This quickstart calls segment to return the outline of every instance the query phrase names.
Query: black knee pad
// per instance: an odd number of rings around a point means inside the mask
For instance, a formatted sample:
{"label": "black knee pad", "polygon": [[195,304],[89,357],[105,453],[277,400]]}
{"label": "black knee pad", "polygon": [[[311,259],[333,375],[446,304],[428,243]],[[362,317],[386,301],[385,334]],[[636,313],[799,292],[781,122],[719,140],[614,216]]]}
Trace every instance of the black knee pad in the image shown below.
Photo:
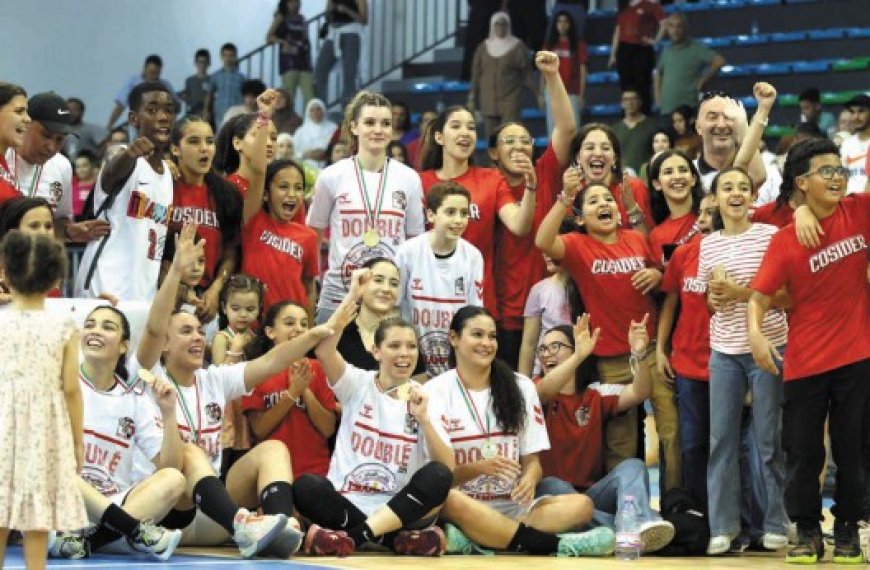
{"label": "black knee pad", "polygon": [[294,503],[299,512],[308,517],[305,511],[310,511],[318,501],[322,500],[322,498],[336,493],[335,489],[331,482],[326,478],[315,474],[304,474],[295,479],[292,486]]}
{"label": "black knee pad", "polygon": [[436,461],[432,461],[417,471],[411,478],[408,484],[395,495],[387,504],[389,508],[395,512],[405,526],[425,516],[428,512],[442,504],[446,499],[453,482],[452,472],[443,464]]}

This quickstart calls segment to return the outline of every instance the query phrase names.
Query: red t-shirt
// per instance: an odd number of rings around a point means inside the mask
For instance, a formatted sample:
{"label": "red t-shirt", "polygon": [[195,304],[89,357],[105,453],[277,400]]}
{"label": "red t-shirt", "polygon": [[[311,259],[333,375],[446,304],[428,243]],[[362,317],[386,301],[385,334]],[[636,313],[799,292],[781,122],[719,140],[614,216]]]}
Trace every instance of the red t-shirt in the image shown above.
{"label": "red t-shirt", "polygon": [[750,212],[750,218],[753,222],[773,225],[779,228],[783,228],[793,222],[794,209],[788,204],[777,207],[778,203],[775,201],[763,205],[756,208]]}
{"label": "red t-shirt", "polygon": [[793,302],[789,314],[789,327],[784,366],[784,381],[796,380],[829,371],[870,357],[870,303],[866,279],[867,265],[867,244],[870,234],[870,195],[857,193],[853,199],[841,201],[833,215],[819,222],[825,233],[820,237],[822,246],[808,250],[799,244],[793,224],[786,226],[773,236],[751,287],[766,295],[772,295],[785,284]]}
{"label": "red t-shirt", "polygon": [[655,38],[658,30],[658,23],[666,17],[663,9],[658,3],[647,0],[642,0],[636,4],[623,9],[617,16],[617,24],[619,28],[619,43],[642,44],[642,38]]}
{"label": "red t-shirt", "polygon": [[173,210],[171,225],[171,231],[179,231],[185,223],[193,223],[198,224],[198,235],[205,240],[205,272],[200,285],[206,287],[213,281],[217,267],[223,255],[223,237],[216,212],[208,188],[204,185],[190,185],[178,178],[174,181]]}
{"label": "red t-shirt", "polygon": [[701,237],[699,233],[687,243],[676,249],[664,274],[660,287],[663,292],[679,292],[680,306],[671,342],[672,347],[670,362],[675,372],[681,376],[695,380],[709,381],[708,365],[710,353],[709,330],[710,316],[706,301],[706,281],[697,277]]}
{"label": "red t-shirt", "polygon": [[649,314],[647,329],[651,339],[656,337],[656,309],[651,297],[635,289],[631,282],[632,275],[647,267],[657,267],[645,237],[634,230],[617,230],[618,241],[613,244],[605,244],[583,233],[573,233],[560,236],[564,243],[565,255],[561,264],[570,274],[577,285],[590,317],[590,328],[601,328],[601,335],[594,352],[598,356],[605,357],[628,354],[630,350],[627,337],[631,321],[641,322],[645,313]]}
{"label": "red t-shirt", "polygon": [[[296,477],[308,473],[326,476],[329,467],[330,455],[326,438],[320,433],[310,420],[303,404],[292,407],[268,438],[283,442],[287,447],[291,456],[293,473]],[[255,388],[251,395],[242,397],[241,407],[245,412],[253,410],[264,411],[275,405],[280,398],[281,392],[289,388],[292,372],[289,370],[273,376]],[[317,400],[328,410],[335,412],[336,404],[334,395],[328,384],[319,362],[313,359],[307,359],[312,375],[309,387]]]}
{"label": "red t-shirt", "polygon": [[[243,199],[246,197],[250,184],[249,180],[241,176],[237,172],[226,176],[226,180],[235,186],[239,191]],[[304,202],[300,206],[292,221],[306,226],[306,210]]]}
{"label": "red t-shirt", "polygon": [[665,265],[663,246],[667,244],[677,244],[692,232],[697,219],[697,215],[691,212],[678,218],[668,218],[651,230],[648,237],[651,249],[657,262],[663,266]]}
{"label": "red t-shirt", "polygon": [[5,158],[1,152],[0,155],[0,205],[13,198],[23,196],[17,189],[17,181],[15,177],[10,171]]}
{"label": "red t-shirt", "polygon": [[315,278],[319,272],[319,256],[316,233],[305,226],[292,222],[278,222],[262,209],[244,226],[242,234],[242,246],[243,256],[242,271],[259,279],[266,285],[264,304],[264,311],[277,302],[287,300],[297,303],[304,307],[308,307],[308,299],[303,280]]}
{"label": "red t-shirt", "polygon": [[539,453],[544,476],[555,476],[581,489],[587,489],[605,475],[603,436],[605,421],[617,415],[619,394],[624,387],[620,385],[603,385],[596,383],[587,387],[582,393],[570,395],[560,394],[543,405],[546,426],[550,441],[550,449]]}
{"label": "red t-shirt", "polygon": [[[525,303],[532,286],[546,276],[546,268],[541,252],[534,244],[535,234],[541,222],[552,207],[561,188],[562,170],[551,144],[536,163],[537,181],[537,198],[532,230],[523,237],[516,236],[499,222],[496,233],[495,269],[496,293],[501,326],[508,330],[522,330]],[[515,201],[520,202],[525,191],[525,183],[510,188]]]}
{"label": "red t-shirt", "polygon": [[[506,181],[499,170],[492,168],[484,168],[471,166],[464,174],[452,180],[467,189],[471,195],[470,221],[463,238],[479,249],[484,259],[484,306],[498,319],[499,317],[495,291],[494,268],[494,252],[495,230],[498,211],[506,205],[516,201]],[[433,169],[419,173],[425,194],[434,185],[441,181]]]}
{"label": "red t-shirt", "polygon": [[[652,217],[649,194],[647,187],[641,179],[636,177],[629,177],[629,185],[636,203],[643,213],[645,226],[651,231],[655,227],[655,223]],[[609,188],[617,204],[620,215],[621,227],[627,229],[631,228],[627,211],[623,203],[620,183],[614,182]]]}
{"label": "red t-shirt", "polygon": [[586,64],[588,59],[587,52],[587,45],[585,41],[578,41],[574,53],[571,52],[569,40],[561,37],[555,46],[544,46],[544,50],[555,52],[559,57],[559,73],[569,95],[582,95],[580,70],[579,68],[581,64]]}

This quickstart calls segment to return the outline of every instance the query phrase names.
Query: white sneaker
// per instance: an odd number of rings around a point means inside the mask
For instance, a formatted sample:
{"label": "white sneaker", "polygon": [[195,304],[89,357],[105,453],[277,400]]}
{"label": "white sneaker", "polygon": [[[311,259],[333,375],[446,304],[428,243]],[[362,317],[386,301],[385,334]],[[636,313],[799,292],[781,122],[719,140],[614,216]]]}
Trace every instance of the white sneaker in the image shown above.
{"label": "white sneaker", "polygon": [[58,533],[51,530],[48,534],[48,541],[47,548],[49,557],[54,558],[61,558],[73,560],[83,559],[89,557],[89,551],[86,539],[82,535],[67,533]]}
{"label": "white sneaker", "polygon": [[798,535],[797,524],[793,522],[786,523],[786,535],[788,539],[789,544],[797,544],[798,539]]}
{"label": "white sneaker", "polygon": [[264,556],[273,557],[281,559],[286,559],[296,554],[300,549],[305,538],[305,534],[301,532],[299,523],[295,518],[290,517],[285,527],[260,553]]}
{"label": "white sneaker", "polygon": [[729,552],[733,538],[728,535],[719,535],[711,537],[708,544],[707,553],[710,556],[723,554]]}
{"label": "white sneaker", "polygon": [[859,521],[858,525],[859,529],[858,533],[860,546],[864,556],[865,561],[870,562],[870,522],[864,521]]}
{"label": "white sneaker", "polygon": [[128,543],[137,555],[141,554],[156,561],[165,561],[169,559],[178,545],[181,539],[182,531],[177,529],[173,530],[159,526],[149,521],[142,521],[139,526],[139,535],[134,539],[128,539]]}
{"label": "white sneaker", "polygon": [[663,520],[655,520],[642,523],[640,527],[640,535],[642,546],[640,551],[644,554],[656,552],[668,545],[674,539],[675,533],[675,527],[671,522]]}
{"label": "white sneaker", "polygon": [[788,546],[789,542],[788,537],[785,535],[774,533],[765,533],[762,538],[762,544],[765,549],[773,551],[782,549]]}
{"label": "white sneaker", "polygon": [[242,507],[237,513],[234,522],[234,533],[233,538],[244,558],[251,558],[268,546],[281,532],[287,524],[287,518],[285,514],[259,516],[251,513]]}

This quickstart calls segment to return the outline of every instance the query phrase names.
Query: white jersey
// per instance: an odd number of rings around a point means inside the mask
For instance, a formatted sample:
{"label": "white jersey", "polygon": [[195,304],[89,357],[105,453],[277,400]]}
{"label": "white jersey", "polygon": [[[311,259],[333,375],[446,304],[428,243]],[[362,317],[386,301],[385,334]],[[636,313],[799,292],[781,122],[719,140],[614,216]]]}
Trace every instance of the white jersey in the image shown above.
{"label": "white jersey", "polygon": [[[524,456],[549,449],[550,445],[540,402],[533,382],[525,376],[515,374],[525,405],[525,421],[519,433],[503,432],[496,422],[489,389],[474,391],[465,389],[456,370],[452,369],[428,381],[423,387],[429,397],[429,405],[444,411],[449,438],[454,451],[457,466],[483,461],[482,446],[488,442],[496,445],[500,456],[517,461]],[[472,498],[483,501],[500,502],[511,502],[510,494],[516,483],[499,477],[481,475],[461,485],[460,490]]]}
{"label": "white jersey", "polygon": [[[418,174],[412,169],[394,160],[388,160],[384,167],[385,177],[382,205],[377,223],[380,242],[372,248],[363,244],[363,236],[368,226],[368,221],[362,187],[357,175],[356,156],[339,161],[323,170],[317,179],[307,221],[309,227],[320,230],[329,230],[329,246],[328,267],[323,276],[323,283],[318,306],[327,309],[335,309],[347,293],[352,272],[368,260],[376,257],[395,258],[397,248],[408,238],[421,234],[425,231],[422,184]],[[377,208],[376,201],[381,173],[362,171],[368,201],[372,208]]]}
{"label": "white jersey", "polygon": [[[412,475],[429,460],[422,432],[408,409],[408,404],[383,393],[376,382],[376,371],[364,371],[347,363],[344,375],[331,387],[342,407],[342,419],[336,441],[336,446],[330,462],[328,477],[336,489],[368,515],[384,504],[408,483]],[[434,427],[445,443],[449,442],[444,425],[437,419],[443,417],[437,403],[428,407],[429,417],[433,419]]]}
{"label": "white jersey", "polygon": [[[111,294],[123,301],[151,301],[156,293],[159,272],[169,222],[172,218],[173,180],[167,163],[165,161],[163,175],[156,173],[144,158],[139,158],[132,173],[116,196],[113,205],[101,215],[111,223],[111,231],[97,261],[89,289],[85,289],[85,280],[102,239],[89,242],[84,252],[75,286],[76,297],[96,297],[104,293]],[[107,197],[102,188],[102,180],[99,176],[94,191],[94,211],[100,207]]]}
{"label": "white jersey", "polygon": [[841,144],[840,151],[843,166],[849,169],[850,175],[848,182],[847,191],[848,194],[859,192],[863,192],[867,181],[867,171],[866,171],[868,147],[870,147],[870,138],[863,140],[856,134],[845,139]]}
{"label": "white jersey", "polygon": [[42,198],[48,201],[56,218],[73,219],[72,195],[72,183],[73,171],[71,163],[64,155],[57,153],[42,165],[34,165],[29,163],[19,154],[15,150],[10,148],[6,153],[5,157],[12,173],[17,179],[17,188],[24,196]]}
{"label": "white jersey", "polygon": [[[780,187],[782,183],[782,176],[777,165],[766,162],[764,163],[766,175],[765,181],[758,190],[758,196],[753,205],[757,207],[776,200],[780,192]],[[693,161],[700,174],[702,187],[705,194],[710,194],[712,190],[712,183],[719,171],[712,168],[700,158]]]}
{"label": "white jersey", "polygon": [[[176,416],[181,439],[187,443],[196,443],[208,456],[216,473],[220,472],[222,457],[222,450],[220,439],[223,419],[227,403],[248,394],[244,381],[244,371],[247,361],[231,365],[214,365],[196,371],[194,384],[190,386],[177,386]],[[151,371],[156,375],[175,385],[161,364],[157,364]],[[128,364],[132,378],[138,371],[138,364],[133,356]],[[153,402],[153,410],[157,410],[156,402]],[[158,418],[158,424],[162,424]]]}
{"label": "white jersey", "polygon": [[139,452],[150,461],[159,453],[162,445],[163,433],[155,420],[155,413],[159,416],[150,399],[143,393],[141,382],[131,387],[119,379],[109,391],[100,391],[80,372],[79,376],[84,408],[84,466],[80,476],[106,497],[124,493],[140,480],[134,472],[134,460]]}
{"label": "white jersey", "polygon": [[401,279],[399,306],[403,317],[415,327],[420,340],[420,347],[429,377],[433,377],[444,372],[449,368],[448,359],[450,348],[448,337],[450,323],[456,311],[466,305],[482,306],[484,269],[482,255],[478,249],[461,237],[453,254],[445,258],[436,257],[430,245],[430,232],[411,239],[398,248],[396,259]]}

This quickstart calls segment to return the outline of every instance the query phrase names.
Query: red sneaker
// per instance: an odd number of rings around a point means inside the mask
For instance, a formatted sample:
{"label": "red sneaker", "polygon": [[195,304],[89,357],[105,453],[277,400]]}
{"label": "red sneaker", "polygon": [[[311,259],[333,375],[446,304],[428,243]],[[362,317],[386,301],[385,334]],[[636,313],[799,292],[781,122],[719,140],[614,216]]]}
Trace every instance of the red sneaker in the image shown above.
{"label": "red sneaker", "polygon": [[405,555],[428,556],[440,556],[446,551],[446,538],[441,528],[434,526],[422,530],[400,531],[394,540],[393,547],[396,553]]}
{"label": "red sneaker", "polygon": [[354,552],[355,548],[353,540],[343,531],[338,531],[322,528],[313,523],[309,528],[306,535],[303,548],[304,552],[309,555],[346,557]]}

